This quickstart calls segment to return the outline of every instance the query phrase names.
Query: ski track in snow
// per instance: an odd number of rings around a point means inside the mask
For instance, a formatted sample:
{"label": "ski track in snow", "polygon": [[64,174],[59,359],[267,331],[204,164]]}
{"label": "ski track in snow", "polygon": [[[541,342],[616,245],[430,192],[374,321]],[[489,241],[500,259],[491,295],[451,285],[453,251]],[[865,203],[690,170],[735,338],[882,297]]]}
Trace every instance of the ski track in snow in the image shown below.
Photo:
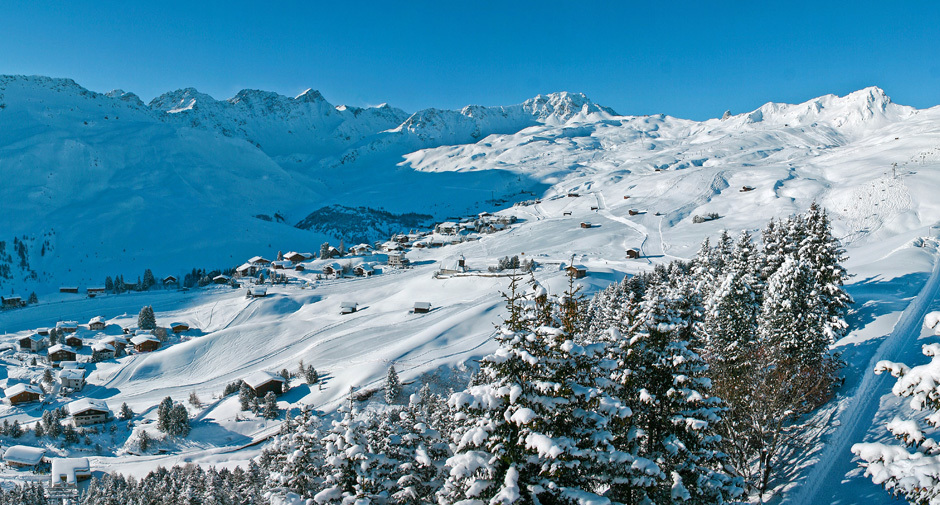
{"label": "ski track in snow", "polygon": [[886,359],[890,359],[904,349],[915,345],[920,333],[919,328],[928,309],[940,290],[940,260],[935,256],[933,271],[921,290],[905,309],[891,332],[879,346],[864,370],[864,375],[853,395],[845,399],[849,405],[837,415],[840,424],[825,442],[825,447],[817,462],[811,467],[807,480],[799,484],[792,494],[785,497],[782,503],[798,505],[806,505],[828,503],[849,503],[840,500],[846,498],[844,481],[847,473],[858,468],[855,458],[850,449],[853,444],[863,441],[879,409],[881,397],[889,393],[896,379],[889,374],[875,375],[874,369],[877,362]]}

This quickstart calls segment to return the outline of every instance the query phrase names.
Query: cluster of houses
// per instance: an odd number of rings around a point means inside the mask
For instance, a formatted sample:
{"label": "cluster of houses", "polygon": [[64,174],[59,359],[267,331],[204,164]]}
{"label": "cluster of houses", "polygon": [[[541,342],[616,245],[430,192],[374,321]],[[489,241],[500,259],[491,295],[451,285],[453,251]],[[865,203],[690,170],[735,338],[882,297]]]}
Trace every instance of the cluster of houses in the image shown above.
{"label": "cluster of houses", "polygon": [[[93,298],[97,296],[107,294],[107,289],[103,286],[90,286],[85,288],[85,293],[89,298]],[[177,276],[169,275],[160,280],[165,289],[174,289],[179,287],[179,280]],[[81,294],[81,288],[78,286],[60,286],[59,293],[76,294]],[[137,283],[124,281],[123,288],[126,292],[138,289]]]}
{"label": "cluster of houses", "polygon": [[[33,333],[20,339],[18,343],[21,351],[32,353],[46,352],[48,361],[54,368],[58,368],[57,381],[50,394],[65,394],[82,390],[85,385],[84,363],[78,361],[78,352],[86,345],[77,333],[80,326],[75,321],[59,321],[54,329],[59,338],[59,343],[49,346],[50,328],[40,328]],[[129,327],[121,329],[122,334],[114,335],[96,334],[97,340],[90,345],[93,361],[111,359],[124,353],[129,345],[138,353],[152,352],[160,348],[161,340],[152,331]],[[105,401],[84,398],[69,403],[67,408],[75,426],[83,426],[107,421],[112,415]],[[40,401],[45,393],[39,385],[19,383],[8,386],[3,392],[11,406]],[[107,324],[103,317],[98,316],[91,319],[85,326],[89,332],[105,330]],[[175,322],[168,327],[175,333],[182,333],[190,329],[187,323]]]}
{"label": "cluster of houses", "polygon": [[17,469],[29,469],[35,471],[42,469],[49,469],[50,479],[47,494],[48,498],[77,498],[77,482],[91,478],[92,474],[89,459],[82,457],[70,458],[48,457],[44,448],[21,445],[13,445],[3,451],[2,458],[5,465],[10,468]]}

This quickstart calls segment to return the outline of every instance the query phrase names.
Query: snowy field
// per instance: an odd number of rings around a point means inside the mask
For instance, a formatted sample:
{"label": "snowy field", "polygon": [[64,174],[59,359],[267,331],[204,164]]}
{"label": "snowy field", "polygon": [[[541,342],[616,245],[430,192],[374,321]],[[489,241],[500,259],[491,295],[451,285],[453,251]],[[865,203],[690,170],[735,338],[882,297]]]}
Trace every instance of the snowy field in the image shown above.
{"label": "snowy field", "polygon": [[[204,407],[190,407],[194,429],[185,443],[165,447],[163,454],[135,456],[125,443],[135,435],[125,427],[100,437],[104,456],[92,456],[93,469],[138,474],[184,461],[231,466],[255,456],[279,424],[239,412],[237,397],[220,398],[225,385],[260,370],[296,370],[300,361],[314,365],[324,379],[320,388],[294,380],[292,390],[278,400],[281,407],[308,405],[331,412],[351,390],[377,389],[392,362],[406,383],[436,376],[445,391],[452,369],[492,351],[494,326],[502,320],[506,277],[483,275],[435,277],[442,265],[463,254],[471,271],[482,274],[501,257],[515,255],[538,262],[535,279],[558,294],[568,282],[562,267],[572,262],[588,266],[589,276],[579,280],[587,294],[660,263],[693,257],[702,241],[725,230],[758,232],[769,219],[803,211],[815,200],[829,210],[836,233],[848,250],[849,290],[856,301],[851,333],[834,346],[848,363],[839,395],[818,414],[829,418],[815,446],[807,448],[778,503],[894,503],[890,496],[863,476],[849,449],[853,443],[890,439],[884,426],[900,403],[889,392],[894,379],[871,373],[877,360],[924,363],[919,344],[937,339],[920,325],[926,312],[938,309],[940,205],[933,193],[940,184],[940,109],[917,110],[891,103],[879,88],[869,88],[845,97],[826,96],[800,105],[769,104],[753,112],[701,122],[659,116],[625,117],[584,105],[581,114],[486,125],[472,136],[462,114],[411,117],[392,132],[361,133],[360,144],[326,143],[316,148],[343,160],[341,153],[358,153],[343,170],[360,170],[353,188],[327,176],[338,167],[313,161],[315,153],[293,153],[291,144],[257,148],[242,139],[154,118],[152,108],[101,96],[93,98],[137,123],[83,134],[78,126],[49,126],[59,119],[55,102],[40,106],[15,96],[54,93],[80,122],[92,100],[8,81],[5,113],[35,119],[14,132],[0,130],[0,175],[5,179],[31,162],[72,168],[34,177],[0,189],[0,198],[11,204],[0,223],[0,233],[41,235],[55,228],[54,248],[33,263],[40,280],[9,280],[3,292],[39,291],[41,303],[0,313],[0,344],[13,343],[40,327],[104,316],[109,334],[134,323],[141,306],[153,305],[159,326],[181,320],[194,329],[157,350],[90,365],[87,387],[72,396],[105,399],[114,412],[124,402],[146,419],[155,419],[155,407],[166,395],[183,402],[195,391]],[[450,214],[485,211],[519,218],[509,229],[460,244],[408,252],[412,269],[387,269],[371,277],[316,280],[317,261],[287,285],[270,287],[266,298],[246,299],[245,288],[220,287],[87,297],[54,293],[62,283],[102,284],[104,276],[152,267],[159,277],[194,267],[235,267],[256,253],[272,259],[278,249],[317,250],[326,237],[250,216],[282,209],[296,221],[321,204],[366,205],[401,212],[426,212],[443,222]],[[19,352],[0,351],[0,387],[38,377]],[[105,179],[101,194],[117,193],[111,200],[65,200],[66,186],[88,184],[88,177]],[[0,419],[30,424],[41,416],[42,407],[2,405]],[[160,144],[153,157],[134,159],[111,143]],[[232,144],[222,161],[197,148]],[[146,187],[163,191],[147,200],[127,196]],[[140,171],[134,181],[116,179],[119,167]],[[358,302],[358,312],[340,315],[341,302]],[[415,302],[431,302],[427,315],[410,312]],[[201,166],[197,171],[165,171],[181,164]],[[0,477],[19,481],[24,475],[5,470]],[[697,224],[694,218],[712,213],[720,218]],[[640,251],[639,259],[625,258],[631,247]],[[99,159],[101,175],[86,170]],[[500,208],[491,201],[496,197],[508,199]]]}

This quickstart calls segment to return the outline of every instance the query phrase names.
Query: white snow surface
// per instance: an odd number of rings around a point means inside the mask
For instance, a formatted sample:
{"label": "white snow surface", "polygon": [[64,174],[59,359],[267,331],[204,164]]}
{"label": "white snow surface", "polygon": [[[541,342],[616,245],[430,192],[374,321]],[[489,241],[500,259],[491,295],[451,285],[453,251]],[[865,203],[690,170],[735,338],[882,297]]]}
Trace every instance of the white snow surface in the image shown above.
{"label": "white snow surface", "polygon": [[[109,325],[102,335],[79,328],[78,335],[88,342],[119,334],[121,326],[134,325],[141,306],[153,305],[159,326],[182,320],[193,329],[153,351],[90,364],[81,397],[106,401],[114,411],[123,401],[147,420],[165,395],[182,402],[195,391],[205,406],[191,409],[194,429],[187,442],[158,455],[115,454],[90,457],[92,469],[142,474],[158,466],[185,463],[235,465],[257,455],[265,438],[278,431],[278,421],[240,420],[237,397],[219,398],[223,386],[259,371],[297,370],[298,361],[314,365],[324,380],[322,389],[294,379],[279,406],[308,404],[330,411],[344,399],[350,387],[379,388],[392,362],[404,381],[493,352],[493,327],[503,316],[504,277],[480,274],[507,254],[539,262],[536,278],[548,292],[561,293],[566,283],[563,265],[585,264],[590,274],[579,281],[588,294],[656,264],[692,257],[703,239],[724,230],[757,232],[769,219],[803,211],[815,200],[828,209],[836,232],[847,248],[856,312],[849,318],[854,330],[835,346],[847,361],[845,386],[820,415],[832,416],[827,429],[801,459],[776,503],[894,503],[890,496],[863,476],[848,448],[855,443],[889,440],[885,425],[897,415],[889,378],[872,374],[877,361],[920,363],[920,344],[935,342],[936,315],[918,332],[922,317],[938,307],[937,231],[940,207],[934,193],[940,179],[940,108],[920,110],[895,104],[877,87],[838,97],[829,95],[794,105],[772,103],[723,120],[693,121],[665,116],[621,116],[577,93],[556,93],[506,107],[467,106],[459,111],[424,110],[411,114],[386,106],[372,108],[334,107],[314,90],[293,98],[249,89],[222,101],[189,89],[168,93],[146,105],[130,92],[94,93],[67,79],[0,76],[0,236],[12,273],[0,279],[3,294],[40,294],[40,304],[0,312],[0,344],[11,343],[61,319],[86,320],[101,315]],[[150,267],[158,279],[197,268],[237,267],[255,254],[273,259],[278,251],[314,251],[330,237],[291,226],[319,207],[334,204],[430,214],[438,223],[484,211],[520,218],[505,231],[481,235],[481,240],[408,252],[413,269],[386,269],[368,278],[314,280],[325,260],[305,262],[306,272],[286,271],[296,283],[269,287],[266,298],[246,299],[244,289],[215,286],[187,291],[165,290],[90,298],[58,292],[59,285],[101,286],[106,275],[122,274],[129,281]],[[37,379],[10,351],[0,351],[0,386]],[[41,416],[42,406],[0,406],[0,418],[29,423]],[[433,275],[443,263],[462,254],[471,272],[437,278]],[[13,248],[14,236],[26,246],[29,267],[23,266]],[[480,390],[457,399],[464,402],[492,401]],[[358,312],[340,315],[341,302],[358,302]],[[695,224],[692,217],[716,212],[720,219]],[[432,304],[430,313],[411,312],[418,301]],[[624,257],[630,247],[641,251],[639,260]],[[285,222],[254,218],[279,213]]]}

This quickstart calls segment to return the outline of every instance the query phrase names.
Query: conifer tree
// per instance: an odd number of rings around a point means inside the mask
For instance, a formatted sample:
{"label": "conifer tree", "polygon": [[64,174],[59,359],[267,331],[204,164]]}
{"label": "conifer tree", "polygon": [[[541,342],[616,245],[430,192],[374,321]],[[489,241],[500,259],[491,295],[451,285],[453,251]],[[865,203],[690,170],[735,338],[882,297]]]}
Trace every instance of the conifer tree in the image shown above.
{"label": "conifer tree", "polygon": [[388,369],[384,386],[385,396],[385,400],[388,405],[392,405],[398,403],[399,400],[402,393],[402,387],[397,373],[393,364],[391,364]]}
{"label": "conifer tree", "polygon": [[[457,451],[447,462],[450,472],[439,494],[443,503],[469,499],[489,501],[493,503],[564,501],[575,495],[588,496],[603,482],[609,481],[613,460],[627,461],[630,457],[614,452],[608,427],[609,418],[629,415],[629,411],[610,399],[595,383],[601,346],[578,346],[564,328],[578,328],[570,302],[576,299],[570,286],[566,298],[557,304],[555,327],[533,327],[536,315],[532,304],[518,296],[512,283],[510,293],[505,296],[510,307],[510,317],[496,336],[500,349],[482,360],[480,377],[484,382],[452,396],[449,403],[457,412],[458,424],[453,436]],[[628,471],[629,465],[620,464],[621,471]]]}
{"label": "conifer tree", "polygon": [[276,419],[279,414],[276,397],[273,392],[268,392],[263,399],[263,410],[262,414],[265,419]]}
{"label": "conifer tree", "polygon": [[145,270],[141,284],[142,290],[148,290],[153,287],[157,283],[151,270],[149,268]]}
{"label": "conifer tree", "polygon": [[154,312],[152,306],[147,305],[143,307],[140,311],[138,317],[138,328],[145,330],[152,330],[156,329],[156,321]]}
{"label": "conifer tree", "polygon": [[171,430],[170,426],[172,422],[171,417],[171,412],[174,406],[174,403],[171,397],[167,396],[161,402],[158,406],[157,413],[157,428],[162,432],[167,433]]}

